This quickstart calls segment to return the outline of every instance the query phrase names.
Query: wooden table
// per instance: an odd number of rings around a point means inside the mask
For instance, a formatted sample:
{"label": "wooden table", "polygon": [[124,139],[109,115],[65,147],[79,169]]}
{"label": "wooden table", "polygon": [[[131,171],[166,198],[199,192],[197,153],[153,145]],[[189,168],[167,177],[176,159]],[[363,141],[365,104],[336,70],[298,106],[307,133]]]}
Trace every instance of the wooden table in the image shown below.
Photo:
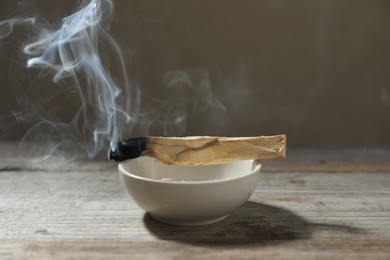
{"label": "wooden table", "polygon": [[16,157],[13,144],[1,144],[0,181],[0,259],[45,259],[50,258],[83,259],[97,258],[108,259],[118,258],[135,259],[169,259],[173,258],[200,259],[218,258],[223,259],[294,259],[330,258],[367,259],[390,259],[390,147],[359,147],[355,148],[335,147],[314,147],[288,148],[288,159],[263,162],[263,172],[255,193],[246,204],[227,219],[217,224],[199,227],[173,227],[155,222],[132,202],[122,188],[115,164],[104,162],[72,163],[65,169],[53,162],[36,164],[34,171],[26,160]]}

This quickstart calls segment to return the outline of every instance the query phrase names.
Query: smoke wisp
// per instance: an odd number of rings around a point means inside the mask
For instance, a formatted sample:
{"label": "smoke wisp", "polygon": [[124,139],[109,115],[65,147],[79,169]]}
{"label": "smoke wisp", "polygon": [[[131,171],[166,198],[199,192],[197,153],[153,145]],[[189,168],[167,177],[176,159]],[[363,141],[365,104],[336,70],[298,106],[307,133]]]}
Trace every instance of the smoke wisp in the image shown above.
{"label": "smoke wisp", "polygon": [[[62,150],[78,151],[80,147],[87,147],[85,150],[90,158],[96,156],[105,146],[109,141],[112,145],[119,140],[122,130],[130,131],[133,124],[131,115],[136,115],[139,105],[137,96],[139,92],[136,84],[132,84],[127,74],[125,55],[120,47],[107,31],[113,14],[113,3],[108,0],[93,0],[88,2],[83,2],[76,12],[64,18],[60,24],[55,26],[48,24],[45,20],[33,16],[8,19],[0,22],[0,45],[9,44],[12,34],[20,27],[27,28],[30,33],[29,37],[21,48],[26,67],[36,71],[41,79],[51,78],[57,87],[61,86],[63,93],[73,93],[79,100],[79,108],[74,110],[74,115],[69,122],[63,122],[55,117],[55,113],[48,111],[46,103],[52,102],[52,97],[42,98],[40,104],[35,104],[29,106],[30,113],[29,118],[34,118],[35,124],[29,129],[22,142],[22,146],[28,146],[43,147],[44,154],[41,158],[45,158]],[[39,87],[35,90],[36,84],[44,84],[31,81],[20,87],[22,93],[41,91]],[[21,113],[14,113],[15,121],[26,122],[26,109]],[[109,70],[109,66],[113,63],[119,73],[112,75]],[[25,104],[30,101],[27,96],[20,104]],[[103,61],[102,56],[108,57],[107,62]],[[53,95],[59,95],[55,90]],[[40,150],[34,147],[35,152]]]}

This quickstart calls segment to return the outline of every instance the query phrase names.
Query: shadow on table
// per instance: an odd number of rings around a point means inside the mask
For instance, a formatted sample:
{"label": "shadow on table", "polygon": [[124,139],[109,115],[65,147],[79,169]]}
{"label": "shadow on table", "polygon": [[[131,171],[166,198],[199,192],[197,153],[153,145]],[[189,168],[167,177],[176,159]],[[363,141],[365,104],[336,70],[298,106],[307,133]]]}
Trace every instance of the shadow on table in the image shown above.
{"label": "shadow on table", "polygon": [[260,242],[264,244],[274,242],[279,242],[302,239],[309,239],[314,231],[324,230],[329,232],[333,232],[353,234],[363,234],[366,232],[362,229],[348,226],[316,223],[310,223],[298,215],[288,210],[282,208],[254,202],[247,202],[238,210],[233,213],[225,220],[211,225],[191,227],[182,227],[172,226],[160,223],[151,218],[148,214],[145,214],[144,221],[146,228],[153,234],[161,239],[193,244],[205,244],[224,245],[229,244],[233,245],[256,243]]}

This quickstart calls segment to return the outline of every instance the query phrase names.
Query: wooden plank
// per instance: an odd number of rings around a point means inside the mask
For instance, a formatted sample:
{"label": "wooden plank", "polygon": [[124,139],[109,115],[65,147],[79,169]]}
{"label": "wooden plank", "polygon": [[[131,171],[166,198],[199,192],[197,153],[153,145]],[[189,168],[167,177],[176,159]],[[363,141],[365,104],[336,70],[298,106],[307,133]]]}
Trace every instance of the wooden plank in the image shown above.
{"label": "wooden plank", "polygon": [[256,258],[262,256],[271,258],[310,258],[319,256],[361,258],[384,258],[389,256],[390,234],[390,181],[387,173],[336,173],[332,174],[314,173],[264,173],[261,177],[256,190],[250,201],[224,221],[214,225],[201,227],[173,227],[158,223],[151,219],[131,201],[122,189],[116,168],[105,171],[95,172],[28,172],[24,171],[0,172],[0,241],[0,258],[4,259],[22,256],[29,258],[60,257],[66,258],[113,257],[123,257],[130,256],[137,258],[158,256],[164,258],[191,256],[198,257],[233,257]]}
{"label": "wooden plank", "polygon": [[339,240],[335,241],[327,240],[318,241],[314,240],[290,240],[268,241],[258,242],[245,245],[218,245],[210,246],[199,244],[195,244],[173,243],[169,241],[119,241],[103,240],[101,241],[5,241],[0,244],[0,258],[4,260],[11,259],[128,259],[243,259],[354,259],[388,259],[390,252],[390,242],[381,240],[372,241],[358,240]]}

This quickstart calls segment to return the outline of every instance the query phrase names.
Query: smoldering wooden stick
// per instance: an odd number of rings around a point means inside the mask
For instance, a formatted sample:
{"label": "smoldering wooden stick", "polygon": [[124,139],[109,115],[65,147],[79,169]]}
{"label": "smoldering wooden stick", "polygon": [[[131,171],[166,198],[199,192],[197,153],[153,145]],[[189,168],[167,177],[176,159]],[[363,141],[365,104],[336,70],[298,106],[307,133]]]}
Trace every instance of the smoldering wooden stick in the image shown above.
{"label": "smoldering wooden stick", "polygon": [[182,137],[142,137],[134,138],[118,142],[116,147],[112,148],[109,155],[111,160],[118,161],[135,158],[142,156],[150,156],[166,164],[185,165],[202,165],[215,164],[239,160],[245,160],[256,159],[258,160],[285,157],[286,145],[286,135],[276,135],[274,136],[240,137],[220,137],[204,136]]}

